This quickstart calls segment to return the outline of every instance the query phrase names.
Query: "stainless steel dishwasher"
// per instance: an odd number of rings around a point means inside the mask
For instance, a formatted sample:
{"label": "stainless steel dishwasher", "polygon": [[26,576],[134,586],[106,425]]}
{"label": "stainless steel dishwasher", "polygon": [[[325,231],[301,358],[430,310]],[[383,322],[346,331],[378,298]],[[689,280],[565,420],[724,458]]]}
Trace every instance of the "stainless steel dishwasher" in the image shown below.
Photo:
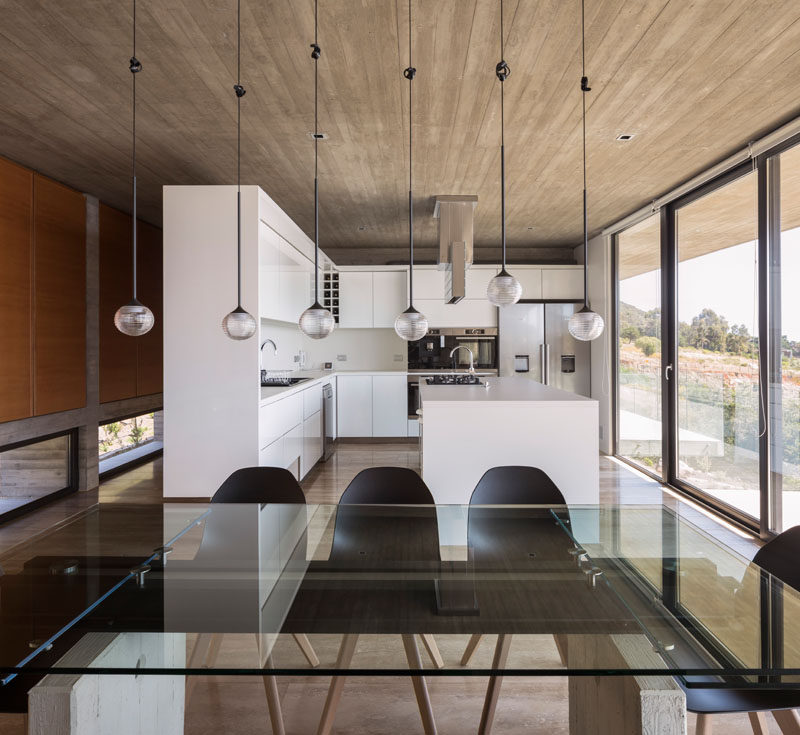
{"label": "stainless steel dishwasher", "polygon": [[322,461],[327,461],[334,452],[334,434],[335,410],[332,386],[328,383],[323,385],[322,392],[323,399],[322,404],[323,444],[323,452]]}

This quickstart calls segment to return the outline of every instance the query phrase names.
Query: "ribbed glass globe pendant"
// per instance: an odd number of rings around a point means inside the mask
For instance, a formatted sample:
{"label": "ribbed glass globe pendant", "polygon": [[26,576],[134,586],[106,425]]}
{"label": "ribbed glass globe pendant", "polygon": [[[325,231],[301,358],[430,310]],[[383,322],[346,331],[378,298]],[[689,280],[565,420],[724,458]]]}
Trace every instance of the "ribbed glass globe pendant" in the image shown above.
{"label": "ribbed glass globe pendant", "polygon": [[132,229],[133,279],[133,296],[131,301],[119,307],[114,316],[114,324],[121,333],[135,337],[144,335],[152,329],[155,319],[152,311],[137,299],[137,190],[136,167],[136,76],[142,69],[142,64],[136,57],[136,0],[133,0],[133,53],[128,65],[132,75]]}
{"label": "ribbed glass globe pendant", "polygon": [[399,337],[407,341],[415,341],[424,337],[428,330],[428,322],[427,318],[413,307],[409,308],[396,317],[394,328]]}
{"label": "ribbed glass globe pendant", "polygon": [[116,312],[114,318],[115,325],[118,330],[123,333],[130,336],[140,336],[146,334],[153,327],[155,319],[151,310],[140,302],[134,297],[130,302],[120,307]]}
{"label": "ribbed glass globe pendant", "polygon": [[506,215],[505,192],[505,163],[504,140],[504,82],[510,75],[510,69],[504,58],[503,0],[500,1],[500,44],[501,60],[496,66],[495,73],[500,82],[501,118],[501,220],[502,266],[501,270],[489,283],[487,289],[487,298],[489,302],[498,307],[508,306],[518,302],[522,294],[522,286],[516,278],[506,271]]}
{"label": "ribbed glass globe pendant", "polygon": [[495,306],[501,307],[513,304],[520,300],[522,293],[522,287],[518,280],[503,268],[496,276],[491,279],[487,288],[487,298]]}
{"label": "ribbed glass globe pendant", "polygon": [[315,300],[313,304],[301,314],[299,321],[299,328],[307,336],[313,339],[322,339],[328,336],[333,330],[335,326],[335,321],[331,312],[319,303],[319,197],[318,174],[318,143],[319,139],[318,124],[318,63],[321,53],[321,49],[317,41],[318,19],[318,2],[315,0],[315,41],[311,44],[312,52],[311,56],[314,61],[314,160],[315,166],[314,187],[315,247],[314,294]]}
{"label": "ribbed glass globe pendant", "polygon": [[225,316],[222,321],[222,328],[226,336],[234,340],[244,340],[254,336],[256,329],[256,322],[253,316],[240,306]]}
{"label": "ribbed glass globe pendant", "polygon": [[237,103],[237,307],[222,319],[222,329],[229,338],[235,340],[244,340],[254,336],[257,327],[255,318],[241,306],[241,200],[240,167],[241,137],[241,98],[245,95],[246,91],[240,83],[241,33],[241,0],[237,0],[237,82],[234,86]]}
{"label": "ribbed glass globe pendant", "polygon": [[394,325],[395,332],[401,338],[407,341],[415,341],[424,337],[428,330],[428,319],[413,306],[413,275],[414,253],[413,228],[413,166],[412,145],[413,141],[412,90],[416,70],[412,65],[412,29],[411,0],[408,1],[409,66],[403,71],[403,76],[409,83],[409,145],[408,149],[409,157],[409,180],[408,203],[409,233],[409,305],[407,309],[397,316]]}
{"label": "ribbed glass globe pendant", "polygon": [[321,339],[327,337],[333,330],[335,326],[334,318],[331,312],[323,307],[317,301],[316,303],[304,311],[301,315],[299,321],[299,328],[305,335],[313,339]]}
{"label": "ribbed glass globe pendant", "polygon": [[585,23],[584,0],[581,0],[581,35],[582,75],[580,82],[580,87],[582,95],[582,129],[583,151],[583,235],[584,257],[584,304],[582,309],[571,316],[568,322],[568,331],[576,339],[582,341],[592,341],[601,335],[604,329],[604,320],[599,314],[591,310],[588,303],[588,216],[586,174],[586,95],[591,89],[588,85],[588,79],[585,73]]}

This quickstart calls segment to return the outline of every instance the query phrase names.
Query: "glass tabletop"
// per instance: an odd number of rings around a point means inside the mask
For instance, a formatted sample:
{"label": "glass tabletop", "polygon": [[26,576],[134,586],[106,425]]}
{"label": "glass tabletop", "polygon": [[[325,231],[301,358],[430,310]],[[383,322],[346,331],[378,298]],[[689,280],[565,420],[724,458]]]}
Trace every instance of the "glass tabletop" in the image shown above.
{"label": "glass tabletop", "polygon": [[[341,673],[380,675],[565,675],[679,675],[684,686],[756,687],[797,686],[800,673],[800,595],[676,513],[663,506],[426,506],[166,504],[159,506],[102,505],[75,521],[0,559],[0,681],[7,683],[22,673],[317,675]],[[508,657],[494,654],[502,642]]]}

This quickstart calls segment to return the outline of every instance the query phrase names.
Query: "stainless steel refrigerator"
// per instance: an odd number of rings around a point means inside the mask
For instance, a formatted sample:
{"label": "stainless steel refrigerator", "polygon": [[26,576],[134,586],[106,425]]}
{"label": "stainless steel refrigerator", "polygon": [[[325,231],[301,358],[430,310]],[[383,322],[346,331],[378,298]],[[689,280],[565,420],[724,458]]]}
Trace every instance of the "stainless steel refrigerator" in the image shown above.
{"label": "stainless steel refrigerator", "polygon": [[590,343],[576,340],[568,333],[568,321],[571,315],[581,308],[583,304],[517,304],[499,308],[499,376],[524,376],[551,386],[586,396],[590,396]]}

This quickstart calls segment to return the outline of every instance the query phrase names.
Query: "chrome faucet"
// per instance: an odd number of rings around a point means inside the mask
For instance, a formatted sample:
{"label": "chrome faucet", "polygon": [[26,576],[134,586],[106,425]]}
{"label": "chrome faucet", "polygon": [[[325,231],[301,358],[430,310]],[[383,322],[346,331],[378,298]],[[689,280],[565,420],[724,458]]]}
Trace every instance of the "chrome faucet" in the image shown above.
{"label": "chrome faucet", "polygon": [[[451,359],[457,351],[461,349],[465,349],[469,354],[470,361],[469,368],[469,373],[474,375],[474,356],[472,350],[464,345],[458,345],[452,349],[450,353]],[[454,362],[454,368],[455,366],[455,360]]]}
{"label": "chrome faucet", "polygon": [[263,341],[260,346],[259,353],[259,359],[260,377],[263,382],[266,372],[263,367],[263,349],[269,343],[272,347],[276,356],[278,352],[276,344],[273,340],[268,338]]}

